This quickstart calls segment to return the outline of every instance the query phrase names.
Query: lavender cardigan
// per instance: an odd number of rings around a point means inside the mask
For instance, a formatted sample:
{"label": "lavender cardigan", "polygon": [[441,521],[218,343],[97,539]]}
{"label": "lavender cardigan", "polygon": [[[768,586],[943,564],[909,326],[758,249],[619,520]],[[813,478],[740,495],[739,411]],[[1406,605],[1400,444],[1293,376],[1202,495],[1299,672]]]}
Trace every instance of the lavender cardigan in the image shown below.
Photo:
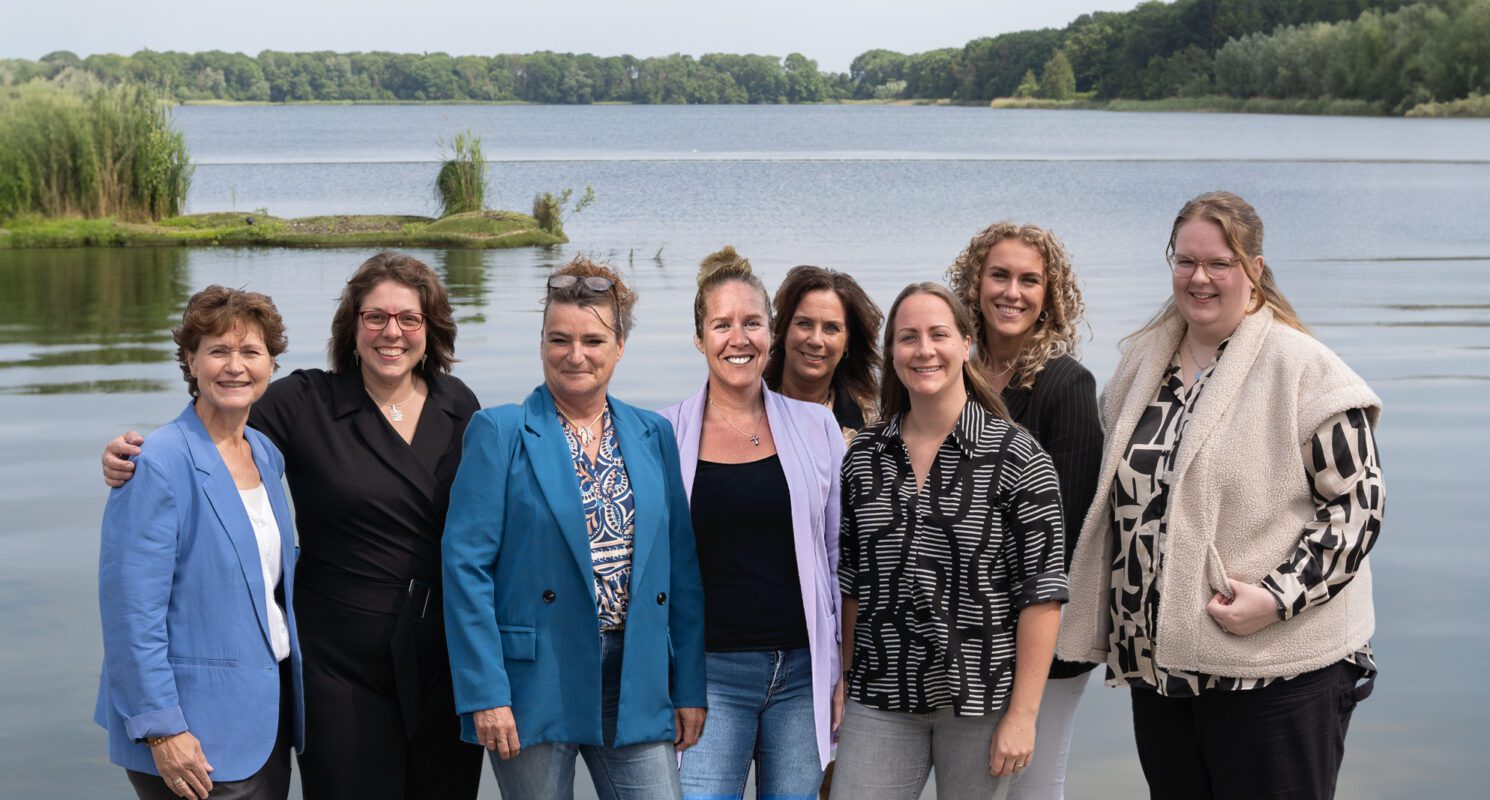
{"label": "lavender cardigan", "polygon": [[[831,756],[831,696],[841,675],[839,597],[836,575],[839,555],[840,507],[840,468],[845,449],[842,432],[831,411],[820,405],[786,398],[763,387],[767,420],[789,488],[796,556],[812,664],[813,704],[820,760],[825,767]],[[658,412],[672,423],[678,444],[683,484],[691,499],[708,388],[706,383],[694,396]]]}

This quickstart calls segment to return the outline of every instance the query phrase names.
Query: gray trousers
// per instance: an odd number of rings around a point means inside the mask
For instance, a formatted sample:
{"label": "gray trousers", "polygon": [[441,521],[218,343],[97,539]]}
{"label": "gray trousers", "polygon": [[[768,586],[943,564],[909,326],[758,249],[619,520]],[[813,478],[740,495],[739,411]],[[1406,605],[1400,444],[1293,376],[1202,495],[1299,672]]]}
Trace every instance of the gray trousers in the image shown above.
{"label": "gray trousers", "polygon": [[918,800],[934,766],[937,800],[1004,800],[1012,788],[1014,779],[993,777],[989,763],[993,734],[1003,713],[979,717],[956,717],[950,708],[924,714],[879,711],[850,700],[846,701],[831,795],[832,800]]}

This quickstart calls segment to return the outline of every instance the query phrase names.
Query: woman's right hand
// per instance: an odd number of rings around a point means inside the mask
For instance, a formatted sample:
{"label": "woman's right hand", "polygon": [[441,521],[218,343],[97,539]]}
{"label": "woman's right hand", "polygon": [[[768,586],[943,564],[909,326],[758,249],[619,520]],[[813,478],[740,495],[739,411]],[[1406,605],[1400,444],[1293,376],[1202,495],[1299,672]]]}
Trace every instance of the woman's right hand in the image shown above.
{"label": "woman's right hand", "polygon": [[129,431],[107,443],[102,458],[102,464],[105,483],[112,488],[119,488],[132,478],[135,466],[128,458],[138,455],[141,451],[139,446],[144,438],[134,431]]}
{"label": "woman's right hand", "polygon": [[473,718],[479,742],[489,750],[496,750],[503,760],[507,760],[518,755],[520,751],[520,743],[514,717],[510,706],[505,706],[473,712]]}
{"label": "woman's right hand", "polygon": [[197,738],[189,732],[184,732],[164,738],[150,748],[158,774],[171,792],[179,796],[196,800],[207,800],[213,785],[209,775],[213,768],[207,761]]}

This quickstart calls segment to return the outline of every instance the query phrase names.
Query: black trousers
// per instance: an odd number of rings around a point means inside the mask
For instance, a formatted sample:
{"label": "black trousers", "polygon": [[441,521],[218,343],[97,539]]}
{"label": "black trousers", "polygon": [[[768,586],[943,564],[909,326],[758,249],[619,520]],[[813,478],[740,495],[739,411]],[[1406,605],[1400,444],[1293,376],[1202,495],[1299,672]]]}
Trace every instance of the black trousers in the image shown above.
{"label": "black trousers", "polygon": [[[215,781],[209,795],[212,800],[285,800],[288,795],[291,775],[290,754],[293,744],[293,681],[288,661],[280,664],[281,689],[279,725],[275,743],[265,764],[251,777],[236,781]],[[181,800],[158,775],[126,769],[128,779],[140,800]],[[210,763],[212,753],[204,753]]]}
{"label": "black trousers", "polygon": [[[403,800],[407,798],[441,798],[475,800],[479,788],[483,749],[460,741],[460,724],[455,709],[440,597],[416,596],[418,614],[413,617],[351,605],[345,600],[377,599],[374,593],[361,594],[337,585],[333,597],[302,581],[296,587],[297,624],[302,645],[307,747],[298,760],[305,800]],[[411,684],[409,670],[418,675]]]}
{"label": "black trousers", "polygon": [[1167,698],[1150,689],[1132,689],[1133,722],[1140,760],[1153,800],[1328,800],[1333,797],[1351,715],[1357,702],[1370,694],[1371,682],[1355,686],[1363,671],[1347,661],[1248,691],[1214,691],[1188,698]]}

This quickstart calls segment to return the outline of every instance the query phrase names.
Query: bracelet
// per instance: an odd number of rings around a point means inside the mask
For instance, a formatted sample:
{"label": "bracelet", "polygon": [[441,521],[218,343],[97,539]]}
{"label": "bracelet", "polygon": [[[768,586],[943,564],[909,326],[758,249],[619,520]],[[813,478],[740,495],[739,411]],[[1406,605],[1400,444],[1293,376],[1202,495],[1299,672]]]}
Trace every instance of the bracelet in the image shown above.
{"label": "bracelet", "polygon": [[153,748],[179,735],[179,733],[155,737],[147,737],[146,741],[148,745]]}

